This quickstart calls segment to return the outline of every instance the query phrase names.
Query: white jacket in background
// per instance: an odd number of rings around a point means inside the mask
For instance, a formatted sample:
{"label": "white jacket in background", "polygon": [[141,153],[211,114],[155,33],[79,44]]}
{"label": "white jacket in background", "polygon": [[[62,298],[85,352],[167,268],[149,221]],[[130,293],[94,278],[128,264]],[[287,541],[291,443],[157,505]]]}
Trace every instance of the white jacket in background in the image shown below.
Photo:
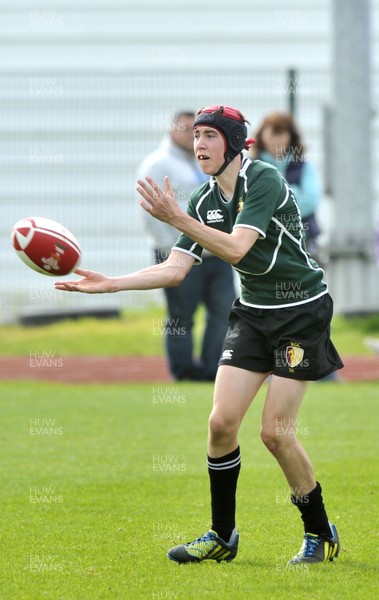
{"label": "white jacket in background", "polygon": [[[175,193],[180,208],[185,212],[189,197],[192,191],[208,179],[201,171],[194,155],[192,156],[172,141],[171,137],[165,137],[158,149],[146,157],[138,169],[137,177],[141,179],[147,176],[151,176],[162,188],[166,174],[169,178],[171,185]],[[177,229],[156,219],[145,211],[143,212],[146,228],[152,243],[153,248],[163,251],[169,251],[175,243],[180,233]]]}

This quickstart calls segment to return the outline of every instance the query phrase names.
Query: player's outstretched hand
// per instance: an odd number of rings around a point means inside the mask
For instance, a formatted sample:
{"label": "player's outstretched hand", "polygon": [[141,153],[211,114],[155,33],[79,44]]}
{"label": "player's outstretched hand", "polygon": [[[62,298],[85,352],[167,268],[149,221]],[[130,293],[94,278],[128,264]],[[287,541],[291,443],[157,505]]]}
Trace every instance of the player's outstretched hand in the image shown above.
{"label": "player's outstretched hand", "polygon": [[99,273],[79,268],[75,270],[75,274],[82,276],[82,279],[69,281],[57,281],[55,284],[55,289],[72,292],[95,293],[104,293],[113,291],[111,288],[111,279]]}
{"label": "player's outstretched hand", "polygon": [[165,177],[164,182],[164,190],[151,178],[147,176],[145,181],[141,179],[138,180],[138,185],[137,190],[143,199],[140,203],[141,207],[159,220],[169,223],[182,212],[177,203],[175,195],[170,183],[168,176]]}

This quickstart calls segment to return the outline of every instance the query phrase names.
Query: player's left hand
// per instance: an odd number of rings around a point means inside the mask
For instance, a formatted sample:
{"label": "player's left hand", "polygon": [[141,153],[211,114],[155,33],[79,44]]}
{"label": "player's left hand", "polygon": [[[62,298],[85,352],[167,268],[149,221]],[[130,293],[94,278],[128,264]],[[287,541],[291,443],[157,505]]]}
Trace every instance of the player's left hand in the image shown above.
{"label": "player's left hand", "polygon": [[164,222],[169,223],[176,217],[180,215],[182,212],[177,203],[174,191],[171,187],[168,176],[166,176],[164,180],[164,191],[151,177],[146,177],[146,181],[139,179],[138,184],[137,191],[143,198],[140,203],[141,207],[159,220]]}

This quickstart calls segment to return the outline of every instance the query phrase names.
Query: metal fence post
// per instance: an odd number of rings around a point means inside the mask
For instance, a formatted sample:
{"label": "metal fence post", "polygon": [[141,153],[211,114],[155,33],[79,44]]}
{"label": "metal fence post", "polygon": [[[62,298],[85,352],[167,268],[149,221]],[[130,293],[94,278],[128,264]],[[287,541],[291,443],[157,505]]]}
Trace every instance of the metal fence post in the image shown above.
{"label": "metal fence post", "polygon": [[289,111],[294,117],[296,110],[296,104],[297,82],[297,71],[292,68],[288,70],[288,80],[289,102]]}
{"label": "metal fence post", "polygon": [[334,90],[331,146],[333,174],[332,186],[335,219],[332,227],[329,251],[330,261],[328,278],[337,311],[351,314],[375,312],[379,310],[379,279],[374,257],[374,230],[373,217],[374,197],[371,176],[372,149],[371,142],[371,86],[370,33],[371,10],[370,0],[333,0],[333,86]]}

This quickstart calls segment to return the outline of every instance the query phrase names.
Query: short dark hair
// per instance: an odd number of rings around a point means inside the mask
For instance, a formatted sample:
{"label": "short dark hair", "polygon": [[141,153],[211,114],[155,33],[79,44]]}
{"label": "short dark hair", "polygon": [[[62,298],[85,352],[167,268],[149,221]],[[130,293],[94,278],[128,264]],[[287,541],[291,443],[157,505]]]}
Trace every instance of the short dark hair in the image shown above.
{"label": "short dark hair", "polygon": [[179,111],[178,111],[173,114],[171,122],[173,124],[177,123],[180,119],[180,118],[184,117],[191,118],[195,118],[195,112],[190,110],[181,110]]}

